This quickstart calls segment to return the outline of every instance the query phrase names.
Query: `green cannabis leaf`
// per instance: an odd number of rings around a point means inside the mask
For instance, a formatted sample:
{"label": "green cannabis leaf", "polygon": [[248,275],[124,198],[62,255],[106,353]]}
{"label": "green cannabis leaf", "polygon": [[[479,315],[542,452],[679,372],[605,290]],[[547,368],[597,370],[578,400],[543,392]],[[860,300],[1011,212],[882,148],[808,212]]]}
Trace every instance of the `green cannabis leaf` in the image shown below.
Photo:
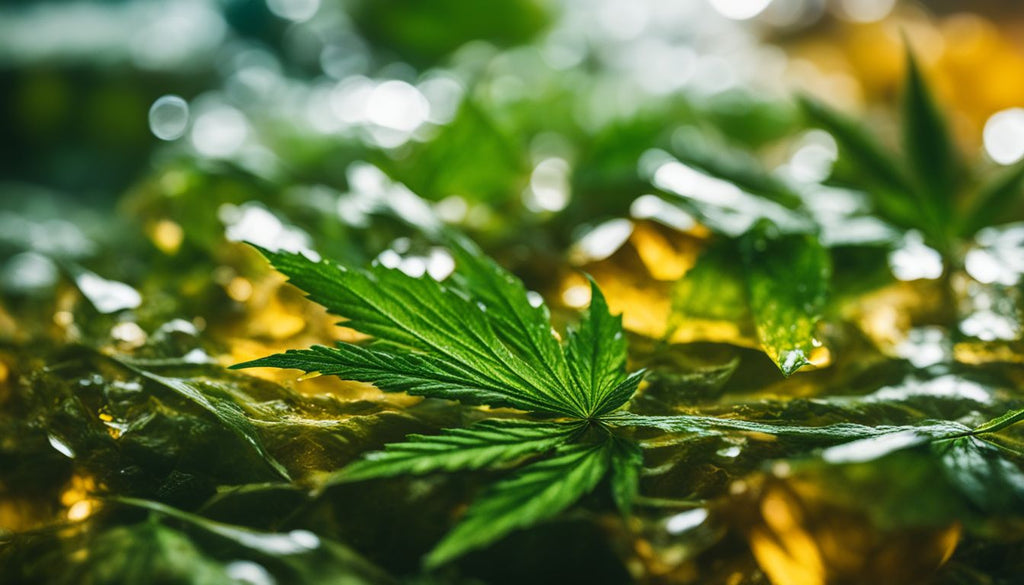
{"label": "green cannabis leaf", "polygon": [[235,366],[291,368],[372,383],[382,390],[459,401],[466,404],[508,407],[561,420],[547,422],[501,419],[488,419],[463,429],[448,429],[435,436],[412,435],[337,472],[329,482],[348,482],[399,475],[526,465],[487,490],[470,508],[465,517],[425,560],[434,567],[473,549],[485,546],[513,531],[558,514],[594,488],[610,469],[613,500],[626,512],[635,496],[642,458],[637,444],[613,435],[604,421],[630,399],[642,380],[643,371],[626,374],[627,347],[620,317],[613,317],[598,286],[591,282],[591,306],[577,327],[569,329],[564,347],[551,326],[548,310],[542,303],[532,305],[523,283],[485,256],[469,239],[457,234],[445,235],[456,262],[456,271],[446,284],[377,265],[365,269],[342,266],[329,261],[313,261],[299,254],[260,250],[289,280],[334,314],[345,317],[344,325],[376,338],[369,346],[347,343],[286,352]]}
{"label": "green cannabis leaf", "polygon": [[582,496],[592,491],[608,470],[611,441],[594,444],[572,444],[563,446],[551,457],[526,466],[513,476],[493,485],[471,505],[464,520],[442,540],[426,559],[427,566],[439,566],[470,550],[492,543],[513,530],[531,525],[559,513],[567,508]]}
{"label": "green cannabis leaf", "polygon": [[407,474],[425,474],[433,472],[481,469],[519,460],[526,456],[550,451],[568,441],[583,429],[583,424],[548,423],[508,419],[493,419],[482,421],[464,429],[449,429],[438,435],[409,435],[404,442],[388,445],[385,451],[374,453],[362,460],[348,466],[335,476],[336,481],[352,481]]}
{"label": "green cannabis leaf", "polygon": [[[878,213],[890,222],[903,228],[921,230],[930,245],[935,247],[948,259],[954,250],[955,238],[968,237],[1012,211],[1014,199],[1019,200],[1024,188],[1024,166],[1015,167],[993,178],[964,177],[967,166],[963,162],[949,131],[949,123],[939,107],[912,51],[908,50],[902,105],[902,157],[884,146],[866,125],[808,96],[800,96],[799,104],[809,122],[828,131],[837,140],[840,157],[830,181],[862,190],[870,196]],[[965,192],[966,185],[978,185],[972,192]]]}
{"label": "green cannabis leaf", "polygon": [[[607,479],[612,502],[627,515],[637,494],[643,459],[640,445],[626,433],[643,428],[682,435],[683,440],[707,438],[733,433],[768,434],[803,450],[911,432],[924,440],[954,439],[997,430],[1020,419],[1018,412],[973,430],[957,423],[929,422],[916,426],[869,426],[847,423],[816,427],[691,415],[645,416],[622,410],[639,386],[644,371],[627,374],[627,345],[620,318],[612,316],[599,287],[591,281],[591,305],[577,327],[569,327],[563,344],[552,328],[545,305],[532,303],[522,283],[483,254],[471,241],[457,234],[445,234],[457,265],[455,273],[444,283],[380,266],[359,269],[297,254],[263,251],[270,261],[311,297],[345,320],[343,324],[376,338],[366,346],[348,343],[290,351],[235,366],[291,368],[372,383],[384,391],[459,401],[468,405],[514,408],[549,420],[488,418],[464,428],[447,428],[435,435],[410,435],[331,474],[327,485],[393,477],[457,471],[496,470],[506,475],[483,490],[456,525],[424,559],[431,569],[498,541],[510,533],[559,515]],[[809,336],[821,307],[829,259],[812,235],[759,233],[764,241],[746,240],[752,314],[792,311],[806,316],[786,318],[801,324],[794,341],[785,335],[769,343],[790,352],[779,357],[784,366],[799,367],[809,348],[798,344]],[[772,292],[777,283],[807,274],[810,282],[785,294]],[[782,326],[763,316],[754,320],[769,341]],[[764,253],[779,256],[799,269],[793,274],[761,258]]]}

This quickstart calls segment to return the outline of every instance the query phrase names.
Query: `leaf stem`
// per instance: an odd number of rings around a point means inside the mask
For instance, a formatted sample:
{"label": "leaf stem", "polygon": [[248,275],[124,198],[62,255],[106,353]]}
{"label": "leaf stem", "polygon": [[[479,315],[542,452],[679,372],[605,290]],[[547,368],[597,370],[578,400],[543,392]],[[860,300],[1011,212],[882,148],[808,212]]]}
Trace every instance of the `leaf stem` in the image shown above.
{"label": "leaf stem", "polygon": [[1024,409],[1010,411],[975,428],[971,434],[980,434],[997,432],[1024,420]]}

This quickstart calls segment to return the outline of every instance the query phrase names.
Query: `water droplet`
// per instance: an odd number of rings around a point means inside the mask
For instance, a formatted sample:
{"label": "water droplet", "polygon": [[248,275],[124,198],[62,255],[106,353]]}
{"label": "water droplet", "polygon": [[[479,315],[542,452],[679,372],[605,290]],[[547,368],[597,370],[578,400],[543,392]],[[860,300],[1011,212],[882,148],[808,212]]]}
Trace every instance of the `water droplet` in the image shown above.
{"label": "water droplet", "polygon": [[169,141],[175,140],[183,136],[187,128],[189,120],[189,110],[187,102],[179,96],[173,95],[166,95],[157,99],[152,105],[149,111],[148,118],[151,131],[159,139]]}

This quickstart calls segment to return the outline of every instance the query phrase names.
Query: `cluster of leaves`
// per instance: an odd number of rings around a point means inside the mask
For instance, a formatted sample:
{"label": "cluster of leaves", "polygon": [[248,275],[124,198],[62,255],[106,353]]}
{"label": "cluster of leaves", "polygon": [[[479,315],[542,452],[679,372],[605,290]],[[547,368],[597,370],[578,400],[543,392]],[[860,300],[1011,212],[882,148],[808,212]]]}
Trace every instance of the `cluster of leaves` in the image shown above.
{"label": "cluster of leaves", "polygon": [[[724,437],[773,436],[780,448],[770,456],[787,457],[853,441],[852,452],[900,448],[892,457],[911,460],[944,475],[933,509],[944,510],[929,520],[986,522],[998,516],[1018,517],[1023,503],[1018,445],[986,438],[1023,417],[1018,411],[974,429],[956,423],[921,421],[922,416],[951,417],[941,408],[893,418],[835,400],[836,415],[821,421],[748,405],[738,410],[679,415],[677,409],[637,415],[622,409],[634,398],[643,373],[628,374],[626,338],[595,284],[589,313],[559,341],[543,304],[535,304],[520,281],[494,263],[466,238],[451,233],[446,240],[456,260],[456,272],[443,283],[376,265],[363,269],[276,251],[264,254],[316,300],[347,319],[343,324],[373,336],[373,342],[288,352],[245,365],[287,367],[374,383],[383,390],[512,410],[474,412],[485,419],[460,429],[450,421],[418,424],[415,412],[403,414],[356,404],[346,407],[326,397],[305,399],[272,384],[234,380],[213,368],[178,359],[112,356],[84,348],[67,348],[49,361],[56,367],[34,370],[30,363],[0,421],[4,435],[24,437],[4,443],[32,451],[3,454],[15,464],[7,487],[61,486],[37,475],[71,467],[97,478],[108,510],[147,509],[153,518],[141,524],[118,513],[88,521],[73,538],[68,532],[27,533],[9,540],[0,553],[0,567],[48,578],[126,574],[114,551],[133,543],[145,567],[165,567],[172,573],[216,580],[232,567],[223,553],[256,561],[281,578],[299,580],[329,568],[349,577],[362,565],[342,551],[348,540],[305,520],[292,530],[316,530],[323,548],[291,553],[256,545],[294,540],[293,535],[260,520],[250,499],[261,493],[280,517],[293,517],[310,504],[359,505],[338,495],[401,490],[397,477],[491,469],[499,478],[483,489],[461,520],[426,558],[431,569],[497,542],[513,532],[554,517],[604,484],[623,514],[635,503],[645,455],[638,433],[675,436],[673,444],[716,445]],[[824,451],[825,468],[812,460],[807,474],[838,466],[824,478],[850,475],[859,481],[882,481],[892,474],[861,474],[833,452]],[[219,500],[243,511],[236,527],[218,523]],[[338,470],[368,448],[412,431],[418,433]],[[57,563],[44,560],[71,550],[89,550],[88,562]],[[871,508],[897,511],[906,500],[895,499]],[[216,486],[238,486],[237,497],[214,494]],[[381,478],[389,481],[362,488],[356,483]],[[224,546],[225,533],[246,547]],[[55,442],[74,455],[74,460],[49,446]],[[921,482],[906,480],[907,490],[918,489]],[[316,472],[332,472],[324,484]],[[846,488],[836,494],[864,493]]]}
{"label": "cluster of leaves", "polygon": [[[692,169],[737,191],[724,198],[659,185],[667,200],[693,213],[718,234],[720,242],[708,250],[673,290],[674,326],[685,319],[706,318],[743,322],[752,321],[760,344],[786,376],[809,363],[810,352],[819,342],[814,332],[827,311],[829,297],[834,293],[833,257],[849,249],[865,246],[883,251],[899,243],[898,230],[921,232],[925,241],[941,253],[949,271],[956,268],[962,240],[996,221],[1014,217],[1013,202],[1018,199],[1024,184],[1024,164],[990,180],[968,179],[966,167],[957,153],[946,122],[912,53],[908,52],[903,101],[903,157],[887,150],[863,124],[806,95],[798,101],[810,125],[826,129],[838,143],[839,157],[825,185],[786,180],[763,171],[749,155],[722,147],[710,148],[697,136],[679,141],[674,153]],[[840,196],[840,189],[866,195],[872,214],[821,218],[814,211],[815,198]],[[854,279],[843,273],[845,279],[857,281],[857,287],[879,280],[870,274]],[[734,258],[742,258],[742,272],[737,269]]]}
{"label": "cluster of leaves", "polygon": [[831,182],[861,190],[869,194],[876,212],[893,225],[922,232],[927,243],[941,252],[947,261],[953,260],[959,240],[1014,214],[1013,206],[1024,186],[1024,165],[1018,165],[994,177],[972,177],[950,134],[949,123],[936,101],[913,54],[908,52],[902,104],[902,156],[882,146],[881,140],[859,121],[807,96],[800,97],[800,105],[811,123],[828,131],[836,140],[840,149],[840,158],[832,173]]}
{"label": "cluster of leaves", "polygon": [[479,469],[519,464],[531,456],[550,453],[549,457],[526,465],[512,477],[491,487],[467,512],[467,518],[428,556],[428,564],[438,565],[473,548],[484,546],[518,528],[559,513],[595,487],[610,469],[616,502],[627,511],[636,490],[640,461],[638,447],[609,433],[609,416],[631,397],[642,378],[642,371],[626,375],[626,344],[619,319],[611,316],[599,289],[592,284],[592,306],[577,330],[570,331],[564,349],[553,333],[545,305],[532,306],[523,284],[488,259],[465,238],[451,238],[459,271],[450,288],[428,277],[416,278],[378,264],[364,270],[343,267],[328,261],[314,262],[298,254],[263,251],[274,265],[330,312],[346,317],[345,326],[373,336],[376,341],[368,347],[345,343],[284,353],[237,366],[291,368],[372,383],[383,390],[501,408],[510,407],[556,421],[488,420],[464,429],[449,430],[436,437],[414,436],[337,474],[335,482],[414,473]]}
{"label": "cluster of leaves", "polygon": [[[425,559],[428,567],[437,567],[467,552],[494,543],[511,532],[559,514],[601,484],[606,475],[614,502],[627,515],[637,493],[643,453],[626,429],[644,427],[696,439],[731,432],[768,434],[808,449],[859,440],[874,440],[903,435],[914,437],[913,444],[973,437],[975,431],[956,423],[930,422],[908,426],[869,426],[847,422],[813,427],[692,415],[648,416],[622,410],[639,386],[644,372],[626,373],[626,344],[619,318],[611,316],[600,288],[591,283],[591,307],[577,328],[569,330],[564,345],[559,342],[544,304],[532,304],[522,283],[487,258],[468,240],[454,233],[447,238],[456,259],[456,273],[443,284],[427,276],[417,278],[377,264],[363,269],[307,259],[304,255],[263,250],[268,259],[296,285],[333,313],[346,318],[343,324],[375,338],[368,346],[346,343],[285,352],[236,366],[289,368],[372,383],[382,390],[522,411],[534,418],[489,418],[465,428],[450,428],[437,435],[412,435],[331,475],[330,485],[410,474],[512,468],[507,477],[490,485],[466,511],[465,516]],[[979,429],[978,433],[1001,429],[1023,416],[1019,411]],[[1024,502],[1017,493],[1012,502]]]}

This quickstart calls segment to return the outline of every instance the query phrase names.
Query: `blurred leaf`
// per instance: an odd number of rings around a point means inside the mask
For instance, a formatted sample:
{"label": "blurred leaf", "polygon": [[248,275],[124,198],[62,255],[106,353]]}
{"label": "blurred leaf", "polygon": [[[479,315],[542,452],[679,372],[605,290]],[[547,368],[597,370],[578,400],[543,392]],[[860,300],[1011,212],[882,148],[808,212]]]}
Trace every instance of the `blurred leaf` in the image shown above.
{"label": "blurred leaf", "polygon": [[878,181],[894,191],[904,190],[908,188],[907,180],[903,172],[893,158],[892,153],[886,150],[875,138],[871,131],[854,118],[844,114],[808,95],[802,94],[798,98],[801,107],[811,123],[828,131],[836,140],[841,150],[841,154],[848,156],[865,171],[863,179]]}
{"label": "blurred leaf", "polygon": [[[879,212],[891,221],[906,227],[920,227],[920,214],[909,195],[913,190],[904,171],[896,161],[894,155],[878,143],[871,131],[856,120],[807,95],[800,95],[799,100],[800,106],[811,123],[828,131],[839,144],[840,164],[845,160],[848,167],[844,179],[866,190],[873,198]],[[843,174],[842,165],[838,164],[835,174]]]}
{"label": "blurred leaf", "polygon": [[405,61],[421,66],[433,64],[466,43],[477,39],[500,45],[510,45],[526,42],[544,27],[548,18],[541,3],[531,0],[495,0],[486,4],[467,4],[458,0],[443,0],[431,2],[429,6],[413,0],[361,0],[352,7],[353,17],[360,29],[374,45],[393,50]]}
{"label": "blurred leaf", "polygon": [[452,195],[463,197],[472,202],[502,203],[519,197],[529,175],[529,164],[522,147],[514,138],[503,133],[485,111],[470,98],[462,103],[454,120],[438,129],[435,137],[424,143],[414,145],[410,153],[400,159],[380,157],[378,163],[394,180],[403,183],[416,194],[430,200],[436,201]]}
{"label": "blurred leaf", "polygon": [[801,197],[783,182],[765,171],[755,158],[745,152],[718,145],[713,146],[705,139],[700,141],[680,139],[673,141],[674,153],[684,163],[708,175],[728,182],[751,194],[757,195],[791,209],[799,209],[803,203]]}
{"label": "blurred leaf", "polygon": [[550,458],[528,465],[508,479],[494,484],[475,500],[466,513],[466,517],[448,534],[425,559],[427,567],[437,567],[472,550],[484,547],[500,539],[509,533],[557,515],[595,488],[609,467],[609,441],[596,444],[579,444],[563,446]]}
{"label": "blurred leaf", "polygon": [[[295,530],[288,532],[265,532],[215,521],[152,501],[126,498],[115,500],[122,504],[148,510],[169,518],[184,522],[192,532],[202,531],[195,536],[210,536],[231,548],[232,557],[257,560],[267,574],[275,576],[283,582],[310,585],[322,583],[330,585],[347,585],[393,583],[393,579],[348,548],[337,542],[320,537],[308,530]],[[223,546],[215,547],[209,549],[223,551]],[[227,563],[229,569],[235,563]]]}
{"label": "blurred leaf", "polygon": [[65,566],[63,562],[57,563],[62,569],[56,579],[56,583],[79,584],[153,583],[157,585],[218,585],[232,581],[224,565],[201,552],[187,535],[152,520],[135,525],[118,527],[103,531],[87,541],[87,546],[80,549],[87,554],[70,555],[71,562]]}
{"label": "blurred leaf", "polygon": [[1018,535],[1024,528],[1024,473],[1021,469],[1019,455],[1014,462],[1007,457],[1008,453],[965,429],[947,425],[894,431],[829,448],[823,451],[820,458],[805,461],[796,475],[818,477],[824,496],[852,509],[861,509],[869,515],[877,528],[886,529],[948,525],[957,521],[980,531],[997,524],[1016,523]]}
{"label": "blurred leaf", "polygon": [[743,257],[747,272],[750,306],[762,346],[783,373],[788,376],[809,362],[810,355],[816,344],[815,329],[823,314],[828,296],[831,267],[831,258],[814,235],[775,236],[763,226],[748,235],[743,244]]}
{"label": "blurred leaf", "polygon": [[[662,192],[665,200],[692,214],[702,223],[717,233],[734,238],[742,236],[760,221],[771,221],[782,231],[798,233],[813,231],[816,226],[797,201],[791,200],[786,189],[771,178],[752,172],[743,164],[737,168],[734,162],[726,163],[716,158],[706,158],[702,155],[694,155],[706,168],[695,168],[661,152],[661,159],[651,178],[654,187]],[[741,181],[759,193],[747,192],[732,180]],[[691,147],[683,145],[687,140],[678,140],[676,148],[685,151]]]}
{"label": "blurred leaf", "polygon": [[988,226],[992,225],[1021,203],[1024,198],[1024,164],[1020,164],[1005,171],[982,186],[972,201],[970,206],[960,222],[959,233],[963,236],[969,236]]}
{"label": "blurred leaf", "polygon": [[[741,359],[738,348],[720,343],[694,342],[688,343],[671,343],[646,339],[631,340],[633,358],[649,372],[645,377],[646,386],[638,399],[648,402],[653,401],[669,405],[681,403],[688,404],[706,402],[718,397],[741,363]],[[636,403],[630,407],[635,409]]]}
{"label": "blurred leaf", "polygon": [[755,89],[735,88],[716,94],[705,103],[698,105],[697,120],[707,120],[712,127],[735,143],[747,148],[755,149],[789,136],[794,131],[798,121],[798,112],[787,102],[758,94]]}
{"label": "blurred leaf", "polygon": [[927,214],[932,223],[928,233],[943,238],[953,219],[954,199],[958,186],[960,165],[955,146],[947,128],[947,123],[937,104],[912,52],[908,49],[906,59],[907,65],[903,101],[903,144],[908,162],[921,196],[922,211]]}
{"label": "blurred leaf", "polygon": [[718,435],[726,431],[734,431],[742,433],[757,433],[792,440],[809,448],[814,448],[894,435],[898,433],[910,433],[919,438],[918,444],[932,437],[941,438],[968,432],[967,427],[955,423],[940,421],[925,421],[918,425],[885,425],[873,426],[851,423],[839,423],[828,425],[814,426],[791,424],[784,422],[763,422],[729,418],[693,415],[655,416],[640,415],[627,412],[619,412],[604,419],[610,424],[626,427],[659,429],[666,432],[691,434],[697,437]]}

